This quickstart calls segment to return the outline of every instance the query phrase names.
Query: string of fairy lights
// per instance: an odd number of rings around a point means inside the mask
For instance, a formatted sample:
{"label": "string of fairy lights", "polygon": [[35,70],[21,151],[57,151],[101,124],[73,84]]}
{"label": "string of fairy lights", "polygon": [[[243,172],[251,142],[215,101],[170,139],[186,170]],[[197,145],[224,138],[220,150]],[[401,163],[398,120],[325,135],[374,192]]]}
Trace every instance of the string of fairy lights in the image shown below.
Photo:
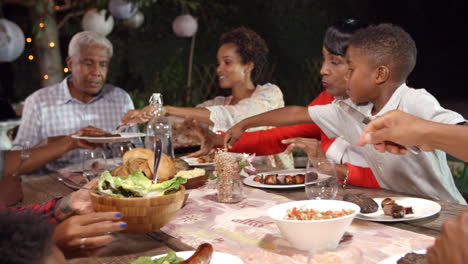
{"label": "string of fairy lights", "polygon": [[[45,23],[41,21],[38,25],[40,29],[41,30],[45,30],[46,25]],[[56,43],[52,41],[51,40],[48,44],[49,48],[54,48],[56,47]],[[29,54],[27,57],[27,58],[29,61],[33,61],[35,58],[33,54]],[[32,37],[26,37],[26,40],[25,38],[26,43],[31,44],[33,40]],[[47,80],[49,79],[49,75],[46,73],[41,77],[45,80]],[[64,67],[63,69],[64,73],[68,73],[69,71],[68,67]],[[54,8],[56,10],[60,10],[61,7],[59,5],[55,5]]]}

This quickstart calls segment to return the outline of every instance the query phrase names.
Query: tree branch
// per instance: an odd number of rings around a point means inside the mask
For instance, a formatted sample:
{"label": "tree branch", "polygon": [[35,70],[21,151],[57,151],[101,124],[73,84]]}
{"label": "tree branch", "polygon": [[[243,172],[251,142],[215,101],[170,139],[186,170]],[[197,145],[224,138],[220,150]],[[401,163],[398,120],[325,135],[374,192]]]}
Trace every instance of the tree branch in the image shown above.
{"label": "tree branch", "polygon": [[62,20],[58,23],[57,28],[59,29],[71,18],[75,16],[79,16],[84,14],[88,11],[86,10],[80,10],[82,11],[71,12],[65,15]]}

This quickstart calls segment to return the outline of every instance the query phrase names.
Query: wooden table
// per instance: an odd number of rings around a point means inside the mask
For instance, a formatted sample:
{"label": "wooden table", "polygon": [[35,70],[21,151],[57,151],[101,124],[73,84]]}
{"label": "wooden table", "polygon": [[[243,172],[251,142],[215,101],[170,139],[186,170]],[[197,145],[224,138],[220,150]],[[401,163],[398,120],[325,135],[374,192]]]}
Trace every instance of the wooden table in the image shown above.
{"label": "wooden table", "polygon": [[[81,258],[70,260],[69,263],[128,263],[139,256],[163,254],[173,250],[176,251],[193,250],[193,248],[170,236],[162,232],[152,232],[145,234],[121,234],[118,240],[106,247],[98,256],[87,258]],[[55,197],[65,195],[69,193],[73,190],[58,182],[51,173],[50,175],[31,175],[23,176],[23,187],[25,196],[22,203],[24,205],[43,202],[47,201]],[[435,236],[440,233],[444,221],[455,217],[463,211],[468,209],[468,206],[461,205],[442,201],[436,201],[443,207],[439,214],[424,219],[407,222],[385,223],[387,225],[414,232],[431,236]],[[347,192],[355,193],[360,192],[372,197],[409,196],[404,194],[383,190],[349,187],[340,190],[338,195],[340,199]],[[266,190],[276,194],[281,195],[293,200],[302,200],[306,199],[305,192],[301,189],[290,189],[286,190]]]}

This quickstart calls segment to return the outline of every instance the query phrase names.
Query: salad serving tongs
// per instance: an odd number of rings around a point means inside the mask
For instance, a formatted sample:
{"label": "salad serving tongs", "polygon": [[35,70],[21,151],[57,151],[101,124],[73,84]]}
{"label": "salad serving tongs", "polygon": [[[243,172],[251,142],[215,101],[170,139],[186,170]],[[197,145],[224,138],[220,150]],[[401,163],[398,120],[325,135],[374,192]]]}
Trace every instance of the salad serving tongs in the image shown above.
{"label": "salad serving tongs", "polygon": [[157,183],[158,178],[158,174],[157,174],[161,158],[162,154],[162,143],[161,139],[157,138],[155,140],[155,157],[154,162],[153,179],[153,183]]}
{"label": "salad serving tongs", "polygon": [[123,131],[131,126],[132,125],[126,124],[120,124],[120,126],[119,124],[115,130],[110,133],[112,134],[119,134]]}
{"label": "salad serving tongs", "polygon": [[113,197],[113,196],[107,193],[102,192],[98,190],[85,187],[79,185],[69,180],[57,175],[54,176],[58,179],[58,180],[64,184],[69,187],[74,188],[82,189],[91,191],[102,195],[109,196]]}

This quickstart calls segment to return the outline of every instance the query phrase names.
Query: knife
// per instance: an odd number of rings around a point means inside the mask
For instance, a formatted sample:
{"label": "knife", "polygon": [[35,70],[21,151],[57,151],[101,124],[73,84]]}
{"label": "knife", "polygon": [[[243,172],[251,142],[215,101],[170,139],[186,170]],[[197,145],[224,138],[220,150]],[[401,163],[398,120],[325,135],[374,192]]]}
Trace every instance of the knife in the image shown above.
{"label": "knife", "polygon": [[153,179],[153,183],[157,183],[158,178],[158,174],[157,174],[159,166],[161,160],[162,152],[162,142],[160,138],[156,138],[155,136],[155,153],[154,166]]}
{"label": "knife", "polygon": [[[343,101],[338,101],[337,104],[339,108],[340,108],[352,117],[359,122],[364,124],[366,125],[370,123],[371,119],[352,107]],[[405,146],[412,154],[417,155],[422,151],[416,146],[411,145],[409,146]]]}

